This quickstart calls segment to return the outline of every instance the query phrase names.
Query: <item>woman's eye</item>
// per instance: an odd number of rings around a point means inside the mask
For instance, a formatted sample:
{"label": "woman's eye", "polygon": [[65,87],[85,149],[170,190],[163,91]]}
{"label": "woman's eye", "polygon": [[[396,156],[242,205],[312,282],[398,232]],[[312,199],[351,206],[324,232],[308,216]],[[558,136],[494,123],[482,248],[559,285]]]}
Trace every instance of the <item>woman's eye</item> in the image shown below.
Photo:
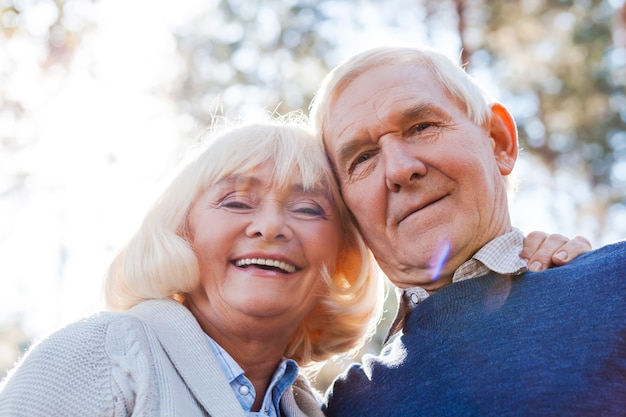
{"label": "woman's eye", "polygon": [[232,209],[250,209],[252,206],[249,201],[243,199],[237,198],[228,198],[224,200],[223,200],[221,204],[222,207]]}
{"label": "woman's eye", "polygon": [[306,208],[301,210],[302,213],[309,214],[315,216],[319,216],[323,214],[323,211],[319,209],[310,208]]}
{"label": "woman's eye", "polygon": [[243,209],[248,208],[250,207],[246,204],[241,202],[228,202],[222,205],[224,206],[224,207],[236,209]]}
{"label": "woman's eye", "polygon": [[316,204],[298,204],[300,205],[295,205],[293,209],[295,213],[302,214],[307,216],[316,217],[325,217],[325,212],[322,207]]}

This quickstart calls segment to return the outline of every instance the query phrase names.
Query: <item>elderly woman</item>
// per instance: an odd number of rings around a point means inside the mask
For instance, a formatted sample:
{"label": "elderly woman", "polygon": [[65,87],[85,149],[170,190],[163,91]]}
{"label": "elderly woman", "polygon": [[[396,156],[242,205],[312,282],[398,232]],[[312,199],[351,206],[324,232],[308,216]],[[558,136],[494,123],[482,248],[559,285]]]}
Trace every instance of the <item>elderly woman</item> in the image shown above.
{"label": "elderly woman", "polygon": [[235,126],[203,144],[189,161],[184,163],[147,215],[132,239],[113,261],[104,281],[104,296],[109,310],[65,327],[33,347],[0,387],[0,416],[245,416],[320,416],[319,398],[301,372],[316,369],[328,358],[360,348],[373,331],[381,311],[382,285],[370,256],[342,201],[321,144],[314,140],[307,127],[275,121],[265,123]]}
{"label": "elderly woman", "polygon": [[314,367],[332,356],[360,347],[375,327],[382,301],[382,287],[368,252],[343,206],[323,151],[305,127],[275,123],[236,126],[204,144],[193,159],[185,163],[148,214],[130,242],[113,261],[104,282],[106,306],[124,312],[105,312],[62,329],[31,350],[5,383],[0,398],[0,415],[46,416],[50,415],[113,416],[123,415],[236,416],[252,410],[271,416],[321,415],[318,400],[299,373],[299,367]]}

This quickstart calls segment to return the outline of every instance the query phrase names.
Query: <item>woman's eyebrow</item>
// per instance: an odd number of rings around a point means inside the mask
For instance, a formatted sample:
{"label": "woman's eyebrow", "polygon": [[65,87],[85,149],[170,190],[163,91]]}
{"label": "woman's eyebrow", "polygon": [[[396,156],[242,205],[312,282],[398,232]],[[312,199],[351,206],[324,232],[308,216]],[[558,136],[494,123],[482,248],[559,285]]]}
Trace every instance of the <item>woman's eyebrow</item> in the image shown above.
{"label": "woman's eyebrow", "polygon": [[329,199],[329,194],[326,188],[322,186],[318,185],[306,187],[301,183],[297,183],[290,185],[289,189],[291,193],[297,194],[310,195],[327,199]]}
{"label": "woman's eyebrow", "polygon": [[[247,188],[260,185],[263,185],[264,181],[257,177],[249,175],[239,174],[230,175],[219,180],[215,185],[218,187],[228,188],[229,187],[242,187]],[[325,198],[330,200],[330,196],[328,191],[324,186],[318,185],[305,187],[303,183],[297,182],[299,183],[285,184],[286,188],[280,187],[287,190],[292,194],[297,194],[308,195]]]}
{"label": "woman's eyebrow", "polygon": [[217,181],[215,185],[221,187],[226,187],[230,186],[235,187],[243,185],[249,186],[253,186],[261,184],[262,182],[259,178],[251,175],[237,174],[233,174],[225,177]]}

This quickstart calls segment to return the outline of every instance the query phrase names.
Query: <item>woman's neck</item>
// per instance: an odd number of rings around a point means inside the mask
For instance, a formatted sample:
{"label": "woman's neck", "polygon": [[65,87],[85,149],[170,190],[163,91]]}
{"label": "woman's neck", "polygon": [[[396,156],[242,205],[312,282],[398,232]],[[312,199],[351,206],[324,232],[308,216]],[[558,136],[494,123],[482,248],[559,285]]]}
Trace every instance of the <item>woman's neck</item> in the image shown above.
{"label": "woman's neck", "polygon": [[195,317],[204,332],[208,335],[228,353],[242,369],[254,387],[256,395],[252,411],[258,411],[261,405],[268,386],[275,371],[283,359],[283,355],[289,341],[295,330],[297,324],[278,323],[269,318],[240,317],[236,319],[229,317],[222,321],[211,320],[190,300],[185,300],[185,305]]}

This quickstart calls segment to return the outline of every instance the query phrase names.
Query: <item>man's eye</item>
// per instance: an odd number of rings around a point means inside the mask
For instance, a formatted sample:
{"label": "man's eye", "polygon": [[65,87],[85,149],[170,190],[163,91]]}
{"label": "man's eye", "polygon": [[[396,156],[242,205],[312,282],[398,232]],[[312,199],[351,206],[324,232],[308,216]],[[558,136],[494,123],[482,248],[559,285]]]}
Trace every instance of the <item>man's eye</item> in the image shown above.
{"label": "man's eye", "polygon": [[434,123],[428,122],[423,122],[425,123],[420,123],[412,127],[413,132],[417,132],[418,133],[424,131],[430,127],[434,126]]}
{"label": "man's eye", "polygon": [[348,175],[353,175],[357,171],[362,172],[364,168],[368,164],[362,165],[366,162],[371,159],[374,155],[374,153],[370,151],[360,153],[348,168]]}
{"label": "man's eye", "polygon": [[356,160],[355,159],[354,165],[357,165],[369,159],[370,159],[371,155],[370,153],[364,153],[360,155],[359,155]]}

